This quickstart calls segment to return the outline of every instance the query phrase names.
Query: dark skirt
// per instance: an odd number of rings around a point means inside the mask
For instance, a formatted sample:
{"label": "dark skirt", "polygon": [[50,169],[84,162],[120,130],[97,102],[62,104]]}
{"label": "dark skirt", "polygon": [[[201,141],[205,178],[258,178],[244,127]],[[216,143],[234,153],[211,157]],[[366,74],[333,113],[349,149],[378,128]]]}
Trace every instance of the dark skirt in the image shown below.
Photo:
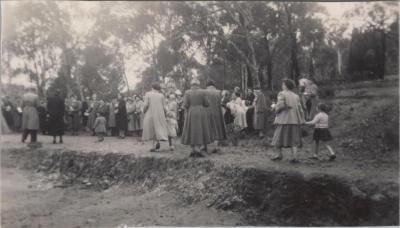
{"label": "dark skirt", "polygon": [[316,141],[328,141],[332,140],[332,137],[330,132],[328,128],[315,128],[313,136],[313,140]]}
{"label": "dark skirt", "polygon": [[49,117],[48,127],[48,131],[49,135],[54,136],[60,136],[64,134],[64,127],[65,129],[64,122],[64,118],[63,114],[50,114]]}
{"label": "dark skirt", "polygon": [[285,124],[281,125],[277,125],[274,134],[271,144],[272,145],[276,147],[291,147],[295,146],[300,147],[302,146],[301,135],[301,130],[300,125],[292,124]]}

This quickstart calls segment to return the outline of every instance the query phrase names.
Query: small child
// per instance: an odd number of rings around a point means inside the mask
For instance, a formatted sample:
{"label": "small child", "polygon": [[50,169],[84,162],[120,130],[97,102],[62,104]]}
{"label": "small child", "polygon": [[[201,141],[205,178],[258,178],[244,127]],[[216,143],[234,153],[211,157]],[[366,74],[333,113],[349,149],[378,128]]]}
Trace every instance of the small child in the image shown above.
{"label": "small child", "polygon": [[330,160],[331,161],[335,160],[336,156],[333,150],[326,142],[332,140],[332,137],[329,130],[329,117],[327,113],[328,109],[327,105],[323,104],[324,103],[319,103],[317,107],[318,114],[316,115],[312,121],[306,122],[307,125],[314,125],[314,129],[313,140],[315,141],[314,154],[311,158],[312,159],[318,159],[318,153],[319,145],[320,141],[321,141],[325,142],[325,146],[326,146],[330,153],[329,161]]}
{"label": "small child", "polygon": [[106,133],[106,120],[104,116],[99,112],[97,112],[96,115],[97,116],[94,123],[94,129],[95,133],[98,137],[98,142],[100,142],[104,141],[104,137]]}

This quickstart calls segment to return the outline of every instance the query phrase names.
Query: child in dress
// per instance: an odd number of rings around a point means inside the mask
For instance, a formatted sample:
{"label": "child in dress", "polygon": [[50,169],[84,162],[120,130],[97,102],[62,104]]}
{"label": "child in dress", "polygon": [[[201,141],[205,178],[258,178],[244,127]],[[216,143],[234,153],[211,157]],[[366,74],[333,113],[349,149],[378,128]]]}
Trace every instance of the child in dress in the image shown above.
{"label": "child in dress", "polygon": [[166,119],[168,126],[168,139],[171,152],[172,150],[173,152],[174,148],[172,144],[172,139],[176,137],[177,135],[178,124],[177,119],[177,104],[176,99],[174,94],[170,94],[167,101],[166,108]]}
{"label": "child in dress", "polygon": [[94,131],[95,133],[98,137],[98,142],[100,142],[104,141],[104,137],[106,133],[106,120],[104,116],[99,112],[97,112],[96,115],[97,116],[94,123]]}
{"label": "child in dress", "polygon": [[311,158],[312,159],[318,159],[318,155],[319,145],[320,141],[321,141],[325,142],[325,146],[326,146],[330,154],[329,160],[332,161],[336,158],[336,156],[333,150],[326,142],[332,140],[332,137],[329,130],[329,117],[327,113],[328,109],[328,108],[325,104],[321,103],[317,105],[317,109],[318,113],[312,121],[306,122],[307,125],[314,125],[314,129],[313,140],[315,141],[314,154]]}

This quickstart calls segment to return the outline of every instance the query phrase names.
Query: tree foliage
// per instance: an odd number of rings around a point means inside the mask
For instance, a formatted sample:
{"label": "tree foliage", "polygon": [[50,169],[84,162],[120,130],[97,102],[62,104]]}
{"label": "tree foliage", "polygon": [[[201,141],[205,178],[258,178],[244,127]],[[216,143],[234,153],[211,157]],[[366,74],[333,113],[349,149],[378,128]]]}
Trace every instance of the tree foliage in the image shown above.
{"label": "tree foliage", "polygon": [[[164,82],[173,80],[179,89],[187,88],[192,77],[198,77],[202,81],[213,79],[220,88],[230,89],[246,80],[247,86],[276,90],[282,78],[293,78],[308,77],[320,80],[340,79],[349,75],[354,78],[362,72],[369,72],[377,77],[382,78],[385,72],[398,72],[398,12],[390,7],[397,3],[378,2],[369,4],[362,3],[347,14],[348,18],[361,18],[364,23],[353,32],[350,39],[345,36],[350,24],[329,19],[324,9],[320,4],[312,2],[267,2],[263,1],[251,2],[244,1],[186,2],[109,2],[93,3],[44,1],[46,2],[19,2],[6,5],[3,42],[2,73],[11,77],[22,73],[38,87],[40,96],[46,96],[45,89],[62,87],[66,94],[76,93],[80,96],[89,96],[95,92],[105,98],[111,98],[120,91],[131,90],[137,93],[144,93],[154,81]],[[133,56],[140,56],[148,64],[141,67],[136,76],[139,80],[135,88],[129,84],[129,72],[127,68],[134,60]],[[83,10],[80,4],[89,4],[90,9]]]}

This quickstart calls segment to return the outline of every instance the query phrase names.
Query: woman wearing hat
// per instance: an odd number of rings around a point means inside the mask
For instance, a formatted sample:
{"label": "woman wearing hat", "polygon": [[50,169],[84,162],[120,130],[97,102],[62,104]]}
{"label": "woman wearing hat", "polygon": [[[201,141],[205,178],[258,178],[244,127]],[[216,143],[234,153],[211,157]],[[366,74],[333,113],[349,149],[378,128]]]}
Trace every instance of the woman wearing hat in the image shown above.
{"label": "woman wearing hat", "polygon": [[208,117],[206,108],[210,106],[205,93],[200,87],[200,81],[194,78],[191,82],[191,89],[185,92],[183,102],[183,106],[186,110],[186,116],[183,129],[182,140],[182,144],[187,145],[191,145],[192,149],[190,156],[193,157],[201,157],[205,156],[199,152],[196,147],[209,144],[214,141],[212,136]]}
{"label": "woman wearing hat", "polygon": [[134,102],[132,98],[128,96],[127,101],[126,107],[127,111],[127,115],[128,123],[127,129],[130,134],[134,131],[135,131],[135,120],[136,122],[135,113],[136,107]]}
{"label": "woman wearing hat", "polygon": [[59,136],[59,143],[63,143],[63,141],[62,137],[64,133],[64,121],[65,103],[63,99],[61,97],[60,90],[56,90],[54,96],[50,97],[48,100],[47,104],[47,108],[49,115],[49,130],[48,128],[49,135],[53,136],[53,144],[57,143],[56,142],[56,137]]}
{"label": "woman wearing hat", "polygon": [[[165,96],[161,92],[161,86],[157,83],[152,83],[152,90],[146,93],[144,99],[143,111],[144,113],[143,127],[142,140],[144,141],[149,140],[153,140],[153,148],[149,151],[154,152],[159,151],[160,145],[159,141],[164,141],[168,140],[168,127],[165,114],[166,112],[165,108],[166,106]],[[154,142],[156,143],[154,148]]]}
{"label": "woman wearing hat", "polygon": [[263,131],[264,131],[266,112],[267,110],[266,99],[260,88],[256,88],[254,92],[255,92],[255,98],[253,102],[254,110],[253,124],[253,128],[257,131],[260,138],[264,137]]}
{"label": "woman wearing hat", "polygon": [[127,118],[127,114],[126,103],[123,94],[118,94],[118,106],[117,106],[115,118],[116,118],[116,126],[118,137],[118,138],[122,139],[126,137],[125,136],[127,129],[127,125],[128,121]]}

